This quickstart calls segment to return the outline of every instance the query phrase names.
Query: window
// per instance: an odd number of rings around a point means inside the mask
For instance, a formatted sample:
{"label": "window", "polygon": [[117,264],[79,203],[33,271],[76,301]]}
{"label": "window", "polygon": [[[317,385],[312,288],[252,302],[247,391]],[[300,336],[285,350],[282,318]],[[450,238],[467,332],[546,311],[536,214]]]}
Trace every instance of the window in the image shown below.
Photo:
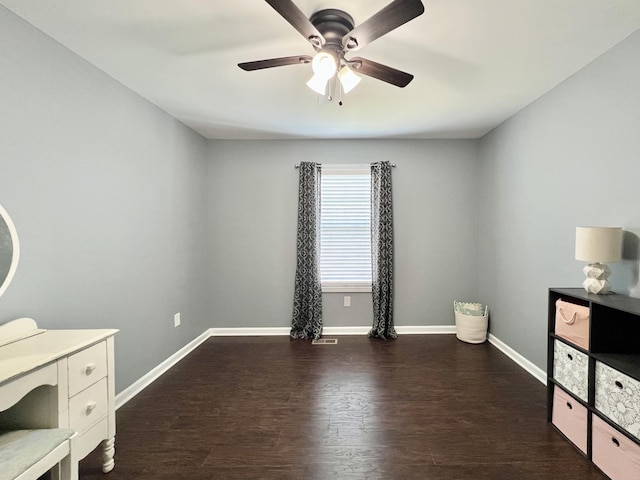
{"label": "window", "polygon": [[372,279],[371,264],[371,191],[370,166],[334,165],[323,164],[321,179],[320,249],[320,275],[323,292],[370,292]]}

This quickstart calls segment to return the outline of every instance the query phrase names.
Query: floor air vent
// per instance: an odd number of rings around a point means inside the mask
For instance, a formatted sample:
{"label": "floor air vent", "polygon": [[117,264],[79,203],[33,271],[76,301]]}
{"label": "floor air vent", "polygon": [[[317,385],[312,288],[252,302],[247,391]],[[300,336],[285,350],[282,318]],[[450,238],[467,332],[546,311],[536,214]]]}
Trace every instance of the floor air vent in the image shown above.
{"label": "floor air vent", "polygon": [[315,345],[335,345],[338,343],[338,339],[333,338],[322,338],[320,339],[312,340],[312,344]]}

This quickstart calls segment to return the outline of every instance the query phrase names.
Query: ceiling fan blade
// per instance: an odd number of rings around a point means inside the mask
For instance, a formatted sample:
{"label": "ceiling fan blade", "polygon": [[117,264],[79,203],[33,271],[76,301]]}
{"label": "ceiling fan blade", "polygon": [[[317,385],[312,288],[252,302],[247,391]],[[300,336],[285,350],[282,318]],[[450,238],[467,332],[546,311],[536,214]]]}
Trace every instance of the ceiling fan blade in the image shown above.
{"label": "ceiling fan blade", "polygon": [[319,49],[324,45],[325,41],[324,37],[311,22],[303,12],[290,0],[264,0],[270,5],[290,24],[308,40],[315,48]]}
{"label": "ceiling fan blade", "polygon": [[415,76],[410,74],[376,62],[359,57],[355,57],[347,61],[349,67],[353,69],[356,73],[375,78],[402,88],[409,84]]}
{"label": "ceiling fan blade", "polygon": [[277,58],[255,61],[240,63],[237,65],[242,69],[246,71],[251,71],[275,67],[299,64],[307,64],[312,61],[312,57],[307,55],[301,55],[299,56],[293,56]]}
{"label": "ceiling fan blade", "polygon": [[354,51],[370,43],[389,32],[404,24],[420,15],[424,12],[424,6],[420,0],[395,0],[361,24],[357,26],[343,37],[343,46],[345,51]]}

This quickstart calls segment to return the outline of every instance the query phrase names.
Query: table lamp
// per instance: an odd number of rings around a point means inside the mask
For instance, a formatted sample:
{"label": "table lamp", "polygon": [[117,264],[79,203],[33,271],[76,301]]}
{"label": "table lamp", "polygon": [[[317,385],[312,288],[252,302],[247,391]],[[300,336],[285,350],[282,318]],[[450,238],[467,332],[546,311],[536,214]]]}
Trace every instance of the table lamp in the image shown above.
{"label": "table lamp", "polygon": [[617,262],[621,260],[622,248],[622,227],[576,227],[575,259],[590,263],[582,269],[586,277],[583,286],[587,292],[597,294],[607,294],[610,290],[610,285],[608,281],[611,271],[606,263]]}

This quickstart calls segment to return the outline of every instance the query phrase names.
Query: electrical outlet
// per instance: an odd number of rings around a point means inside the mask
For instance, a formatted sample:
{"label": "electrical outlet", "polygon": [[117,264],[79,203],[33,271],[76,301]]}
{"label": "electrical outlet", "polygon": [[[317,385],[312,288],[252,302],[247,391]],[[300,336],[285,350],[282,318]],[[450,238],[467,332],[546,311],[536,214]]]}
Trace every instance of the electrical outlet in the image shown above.
{"label": "electrical outlet", "polygon": [[344,307],[350,307],[351,305],[351,296],[344,296]]}
{"label": "electrical outlet", "polygon": [[174,327],[178,327],[181,323],[180,313],[179,312],[174,315]]}

